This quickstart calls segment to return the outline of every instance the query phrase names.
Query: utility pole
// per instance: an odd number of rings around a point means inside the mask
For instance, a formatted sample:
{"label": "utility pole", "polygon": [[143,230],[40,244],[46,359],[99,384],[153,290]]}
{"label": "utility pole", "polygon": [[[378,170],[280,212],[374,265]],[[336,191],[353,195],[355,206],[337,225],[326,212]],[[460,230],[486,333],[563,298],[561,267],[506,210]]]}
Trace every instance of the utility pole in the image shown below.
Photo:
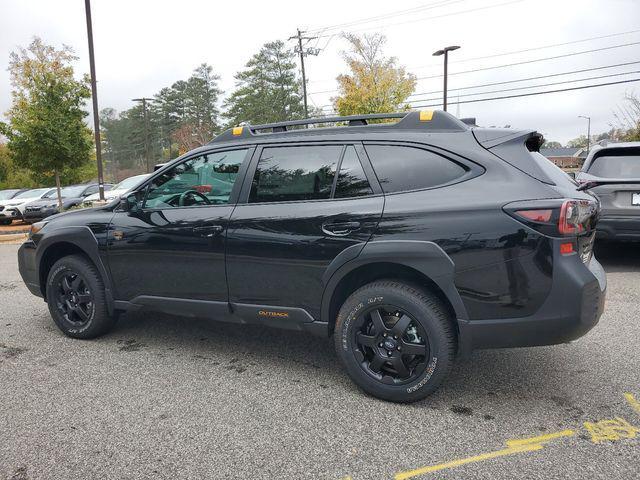
{"label": "utility pole", "polygon": [[150,155],[149,148],[150,144],[149,139],[149,130],[147,110],[147,101],[153,101],[153,99],[145,97],[140,98],[135,98],[131,101],[142,102],[143,111],[144,133],[145,162],[146,164],[146,173],[150,173],[150,164],[149,166],[150,159]]}
{"label": "utility pole", "polygon": [[103,168],[101,152],[101,145],[100,132],[97,90],[97,83],[95,69],[95,62],[93,42],[92,24],[91,13],[90,0],[85,0],[85,8],[87,29],[91,80],[92,99],[94,126],[94,132],[99,190],[99,199],[104,201],[104,187]]}
{"label": "utility pole", "polygon": [[295,50],[299,54],[300,58],[302,79],[303,99],[304,109],[305,113],[305,117],[309,117],[308,110],[307,96],[306,81],[306,77],[304,61],[304,57],[307,55],[318,55],[320,52],[320,50],[316,48],[310,48],[304,49],[302,42],[303,40],[308,41],[318,38],[316,37],[306,37],[301,34],[305,33],[298,28],[297,31],[297,35],[289,38],[288,40],[297,39],[298,44]]}
{"label": "utility pole", "polygon": [[587,120],[588,121],[587,134],[587,155],[589,154],[590,148],[590,129],[591,117],[589,116],[585,116],[581,115],[577,117],[580,118],[582,118]]}
{"label": "utility pole", "polygon": [[443,97],[443,110],[447,112],[447,93],[448,71],[448,52],[456,50],[460,48],[460,46],[448,46],[443,49],[437,51],[433,53],[433,56],[439,56],[444,55],[444,74]]}

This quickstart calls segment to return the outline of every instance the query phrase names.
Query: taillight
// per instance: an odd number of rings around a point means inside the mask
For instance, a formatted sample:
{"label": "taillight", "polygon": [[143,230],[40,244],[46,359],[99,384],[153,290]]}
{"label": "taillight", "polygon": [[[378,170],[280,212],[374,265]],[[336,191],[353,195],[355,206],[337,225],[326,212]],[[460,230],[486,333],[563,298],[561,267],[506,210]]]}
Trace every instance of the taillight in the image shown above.
{"label": "taillight", "polygon": [[553,236],[575,236],[593,230],[597,219],[598,207],[596,201],[589,200],[560,199],[556,200],[549,200],[514,202],[505,206],[504,210],[519,221],[546,235]]}

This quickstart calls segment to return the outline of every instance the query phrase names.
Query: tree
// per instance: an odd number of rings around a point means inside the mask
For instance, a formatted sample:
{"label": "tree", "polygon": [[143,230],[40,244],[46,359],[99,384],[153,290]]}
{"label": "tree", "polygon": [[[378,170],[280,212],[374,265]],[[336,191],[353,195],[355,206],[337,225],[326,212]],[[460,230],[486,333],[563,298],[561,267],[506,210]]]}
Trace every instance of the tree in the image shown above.
{"label": "tree", "polygon": [[244,122],[258,124],[304,118],[304,108],[300,93],[301,83],[296,74],[295,53],[287,49],[282,41],[276,41],[265,44],[247,63],[245,69],[235,75],[236,87],[224,104],[226,111],[224,115],[230,125],[238,125]]}
{"label": "tree", "polygon": [[544,145],[543,143],[542,148],[561,148],[562,146],[559,142],[555,141],[546,141],[545,139]]}
{"label": "tree", "polygon": [[213,73],[213,68],[209,65],[204,63],[196,68],[188,80],[175,82],[171,87],[164,88],[156,95],[152,110],[155,114],[156,127],[160,142],[167,141],[170,147],[172,141],[176,143],[180,152],[184,152],[206,143],[212,139],[219,129],[219,113],[218,105],[219,97],[222,92],[218,86],[219,76]]}
{"label": "tree", "polygon": [[618,112],[614,113],[615,118],[619,128],[623,130],[624,132],[621,137],[622,140],[627,141],[640,141],[640,97],[639,97],[633,93],[630,93],[625,95],[624,99],[626,104],[619,108]]}
{"label": "tree", "polygon": [[11,157],[8,147],[4,144],[0,144],[0,190],[11,188],[27,188],[39,186],[37,182],[32,176],[31,173],[26,169],[16,167]]}
{"label": "tree", "polygon": [[8,138],[8,146],[13,160],[18,167],[26,168],[46,178],[54,177],[58,191],[58,202],[62,206],[60,193],[61,175],[65,172],[78,169],[88,164],[92,147],[91,133],[83,121],[88,113],[82,109],[90,94],[87,76],[80,80],[75,79],[71,62],[77,59],[70,47],[64,46],[59,50],[44,43],[36,36],[27,49],[21,47],[10,55],[9,69],[12,87],[12,105],[9,111],[9,124],[3,126],[4,133]]}
{"label": "tree", "polygon": [[578,137],[573,139],[568,142],[567,143],[567,147],[574,148],[587,148],[588,143],[586,135],[581,135]]}
{"label": "tree", "polygon": [[404,68],[396,66],[396,58],[383,56],[383,49],[386,39],[383,35],[378,34],[359,36],[345,33],[344,38],[350,43],[350,51],[343,54],[351,73],[337,76],[340,95],[332,99],[336,111],[341,115],[346,115],[376,113],[386,113],[410,109],[407,99],[414,91],[416,84],[415,76],[406,72]]}

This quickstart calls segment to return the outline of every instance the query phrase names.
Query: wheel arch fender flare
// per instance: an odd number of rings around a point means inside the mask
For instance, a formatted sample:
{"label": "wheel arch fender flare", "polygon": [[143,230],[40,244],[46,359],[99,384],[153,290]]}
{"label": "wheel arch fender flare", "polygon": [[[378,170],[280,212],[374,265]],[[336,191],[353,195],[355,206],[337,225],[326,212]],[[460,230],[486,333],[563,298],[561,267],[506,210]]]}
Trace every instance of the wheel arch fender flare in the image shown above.
{"label": "wheel arch fender flare", "polygon": [[430,241],[398,240],[383,240],[381,241],[371,241],[365,244],[355,245],[346,249],[334,259],[327,269],[323,277],[324,288],[321,307],[321,320],[331,325],[333,321],[330,317],[331,302],[337,287],[342,279],[355,270],[368,264],[379,263],[390,263],[408,267],[418,272],[433,282],[442,292],[453,308],[457,320],[468,320],[468,315],[454,282],[455,272],[455,266],[453,261],[439,245]]}
{"label": "wheel arch fender flare", "polygon": [[[71,226],[67,227],[61,227],[43,236],[38,243],[36,255],[37,278],[41,279],[41,269],[48,254],[58,246],[65,244],[71,245],[87,257],[96,267],[103,281],[105,288],[105,297],[107,301],[107,307],[110,314],[114,313],[114,303],[113,292],[110,275],[99,254],[98,241],[91,229],[87,226]],[[46,296],[46,277],[43,283],[41,280],[41,289],[44,296]]]}

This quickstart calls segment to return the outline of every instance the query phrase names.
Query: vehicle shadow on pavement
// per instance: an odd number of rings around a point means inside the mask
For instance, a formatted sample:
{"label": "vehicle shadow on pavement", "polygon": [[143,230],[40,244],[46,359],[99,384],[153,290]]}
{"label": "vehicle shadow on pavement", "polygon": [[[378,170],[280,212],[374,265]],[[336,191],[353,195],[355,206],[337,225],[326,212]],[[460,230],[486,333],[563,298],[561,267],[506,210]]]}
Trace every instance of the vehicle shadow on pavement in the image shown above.
{"label": "vehicle shadow on pavement", "polygon": [[598,260],[603,266],[607,272],[629,272],[640,271],[640,242],[614,242],[598,241],[595,245],[595,255]]}
{"label": "vehicle shadow on pavement", "polygon": [[[123,316],[110,338],[122,352],[150,350],[161,356],[173,356],[211,362],[215,365],[223,365],[240,373],[252,368],[268,369],[295,382],[302,378],[322,376],[324,385],[318,385],[318,394],[323,394],[321,389],[332,385],[349,395],[358,390],[343,371],[334,351],[333,338],[319,338],[303,332],[291,332],[253,325],[238,325],[202,319],[196,319],[151,313],[136,313]],[[473,399],[472,403],[497,401],[502,397],[506,402],[539,396],[562,386],[564,379],[586,372],[586,367],[572,357],[571,346],[563,346],[475,351],[470,358],[457,360],[448,378],[434,395],[416,404],[425,408],[447,408],[464,398]],[[366,397],[373,402],[384,401]]]}
{"label": "vehicle shadow on pavement", "polygon": [[120,351],[125,352],[149,348],[161,354],[177,354],[199,360],[213,360],[217,362],[231,362],[236,370],[249,361],[266,365],[280,363],[290,368],[300,366],[304,369],[323,370],[327,373],[340,373],[340,367],[335,356],[332,339],[316,337],[304,332],[282,330],[256,325],[241,325],[196,318],[190,318],[147,312],[125,314],[121,317],[110,338],[116,336]]}

